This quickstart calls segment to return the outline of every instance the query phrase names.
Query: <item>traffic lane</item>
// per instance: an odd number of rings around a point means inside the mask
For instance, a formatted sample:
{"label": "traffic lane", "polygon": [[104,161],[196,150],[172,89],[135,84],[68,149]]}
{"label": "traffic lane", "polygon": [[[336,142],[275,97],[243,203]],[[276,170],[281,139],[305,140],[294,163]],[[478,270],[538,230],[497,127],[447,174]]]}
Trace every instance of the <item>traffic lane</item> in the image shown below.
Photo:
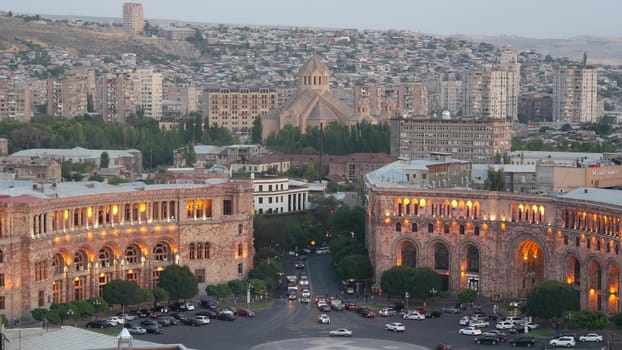
{"label": "traffic lane", "polygon": [[320,255],[309,255],[307,266],[309,277],[313,286],[313,290],[317,293],[330,296],[340,296],[342,289],[341,281],[336,272],[331,256],[328,254],[324,254]]}

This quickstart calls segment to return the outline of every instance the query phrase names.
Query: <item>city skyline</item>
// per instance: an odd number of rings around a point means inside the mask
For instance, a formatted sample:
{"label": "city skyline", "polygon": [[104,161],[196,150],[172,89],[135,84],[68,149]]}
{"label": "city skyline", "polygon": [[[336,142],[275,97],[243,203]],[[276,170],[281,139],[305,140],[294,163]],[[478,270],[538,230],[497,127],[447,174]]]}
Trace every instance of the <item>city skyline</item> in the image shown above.
{"label": "city skyline", "polygon": [[[439,35],[463,34],[468,35],[506,35],[539,38],[565,38],[584,35],[591,36],[622,36],[618,26],[616,16],[622,9],[622,3],[615,0],[595,0],[585,6],[586,2],[577,0],[561,1],[547,1],[525,0],[513,3],[490,0],[480,0],[468,2],[453,0],[443,0],[432,2],[420,0],[396,0],[389,6],[381,2],[345,0],[340,1],[316,0],[312,6],[285,0],[269,0],[262,2],[243,0],[233,0],[225,2],[207,3],[196,0],[177,0],[174,7],[162,0],[142,1],[146,19],[164,19],[194,22],[263,25],[373,29],[403,29]],[[40,0],[30,1],[4,0],[1,10],[27,14],[108,17],[121,18],[124,0],[100,2],[76,2],[65,0],[50,2]]]}

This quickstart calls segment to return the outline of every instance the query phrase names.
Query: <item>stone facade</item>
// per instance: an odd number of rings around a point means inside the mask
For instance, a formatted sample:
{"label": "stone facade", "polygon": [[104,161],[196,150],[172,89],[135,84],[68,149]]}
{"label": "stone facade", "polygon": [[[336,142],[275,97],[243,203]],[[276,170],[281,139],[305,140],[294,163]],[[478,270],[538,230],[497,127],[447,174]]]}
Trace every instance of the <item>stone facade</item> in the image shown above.
{"label": "stone facade", "polygon": [[113,279],[135,280],[142,288],[155,288],[161,271],[170,264],[186,265],[199,277],[199,291],[207,285],[245,277],[253,266],[253,187],[250,181],[212,180],[211,184],[195,185],[154,185],[134,184],[122,186],[112,186],[96,182],[40,185],[34,188],[12,188],[0,194],[0,311],[10,319],[28,319],[32,309],[75,300],[84,300],[101,295],[104,286]]}
{"label": "stone facade", "polygon": [[384,271],[396,265],[432,267],[441,275],[443,283],[442,290],[456,292],[466,288],[477,290],[480,295],[491,297],[525,297],[534,286],[546,280],[565,281],[579,291],[582,308],[601,310],[609,314],[619,312],[620,252],[622,205],[559,197],[465,190],[414,189],[401,186],[377,186],[368,180],[368,213],[366,238],[375,281],[379,283]]}

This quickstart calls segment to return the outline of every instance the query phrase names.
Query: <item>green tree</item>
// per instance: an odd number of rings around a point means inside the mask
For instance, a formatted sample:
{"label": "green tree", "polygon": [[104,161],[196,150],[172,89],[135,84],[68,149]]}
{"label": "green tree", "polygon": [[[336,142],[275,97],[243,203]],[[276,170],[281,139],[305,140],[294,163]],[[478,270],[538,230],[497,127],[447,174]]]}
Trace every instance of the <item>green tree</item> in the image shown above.
{"label": "green tree", "polygon": [[371,275],[372,271],[372,267],[368,255],[364,254],[357,255],[350,255],[345,257],[341,260],[339,265],[337,269],[339,276],[343,279],[352,279],[363,280],[368,279]]}
{"label": "green tree", "polygon": [[568,312],[570,321],[571,322],[570,326],[574,328],[589,329],[604,329],[608,326],[609,322],[606,314],[601,311],[580,310],[582,311],[574,311]]}
{"label": "green tree", "polygon": [[191,298],[198,294],[198,284],[196,276],[191,272],[188,266],[180,266],[175,264],[167,266],[160,274],[159,286],[168,292],[172,300],[187,299]]}
{"label": "green tree", "polygon": [[227,283],[228,286],[232,293],[234,297],[234,303],[237,303],[237,298],[240,296],[244,295],[246,292],[247,287],[247,283],[242,280],[238,279],[236,280],[232,280]]}
{"label": "green tree", "polygon": [[441,278],[439,274],[434,270],[428,267],[418,267],[414,269],[414,284],[410,286],[410,291],[412,296],[426,300],[425,299],[430,295],[430,291],[434,289],[438,291],[441,289]]}
{"label": "green tree", "polygon": [[461,303],[472,303],[476,300],[477,296],[477,291],[476,291],[472,289],[464,289],[458,293],[458,298]]}
{"label": "green tree", "polygon": [[389,297],[394,296],[404,296],[406,292],[410,292],[411,286],[414,286],[415,269],[407,266],[395,266],[383,272],[381,279],[381,287],[385,295]]}
{"label": "green tree", "polygon": [[266,294],[268,292],[268,288],[265,282],[266,281],[251,278],[250,280],[249,278],[249,283],[251,287],[251,291],[254,295],[258,295],[262,296]]}
{"label": "green tree", "polygon": [[169,293],[166,289],[159,287],[158,288],[154,288],[152,291],[153,299],[155,305],[159,305],[161,301],[166,301],[171,300],[171,297]]}
{"label": "green tree", "polygon": [[571,131],[572,130],[572,126],[569,124],[567,123],[561,126],[560,131],[565,132]]}
{"label": "green tree", "polygon": [[579,297],[573,287],[560,281],[548,280],[534,287],[527,297],[526,309],[527,315],[549,319],[555,317],[562,317],[565,312],[579,310]]}
{"label": "green tree", "polygon": [[485,188],[490,191],[505,191],[506,187],[504,173],[503,169],[501,168],[495,171],[492,167],[488,169],[488,174],[487,178],[484,183]]}
{"label": "green tree", "polygon": [[259,116],[254,119],[251,135],[251,142],[254,144],[261,144],[262,142],[262,130],[261,119]]}
{"label": "green tree", "polygon": [[225,298],[231,295],[231,291],[228,286],[227,284],[212,284],[214,285],[209,285],[206,287],[206,291],[209,296],[213,296],[214,297],[218,300],[222,298]]}
{"label": "green tree", "polygon": [[42,321],[47,318],[47,313],[48,315],[49,310],[45,308],[39,308],[31,310],[31,314],[33,318],[34,319],[38,321]]}
{"label": "green tree", "polygon": [[110,159],[108,152],[102,152],[101,156],[100,157],[100,168],[107,168],[109,167]]}
{"label": "green tree", "polygon": [[112,280],[104,287],[103,294],[103,299],[110,304],[117,304],[122,305],[123,309],[124,309],[126,305],[132,305],[137,304],[143,301],[143,292],[136,282],[125,280]]}

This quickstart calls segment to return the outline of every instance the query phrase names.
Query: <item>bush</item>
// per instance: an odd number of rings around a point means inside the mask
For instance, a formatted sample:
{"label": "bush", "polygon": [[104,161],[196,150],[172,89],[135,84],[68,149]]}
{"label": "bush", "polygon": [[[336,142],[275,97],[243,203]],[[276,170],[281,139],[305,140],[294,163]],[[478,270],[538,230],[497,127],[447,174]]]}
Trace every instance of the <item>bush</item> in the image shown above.
{"label": "bush", "polygon": [[49,309],[43,308],[39,308],[31,310],[31,314],[34,319],[38,321],[42,321],[47,318],[48,310]]}
{"label": "bush", "polygon": [[612,319],[612,321],[616,326],[621,327],[622,327],[622,313],[616,313]]}

